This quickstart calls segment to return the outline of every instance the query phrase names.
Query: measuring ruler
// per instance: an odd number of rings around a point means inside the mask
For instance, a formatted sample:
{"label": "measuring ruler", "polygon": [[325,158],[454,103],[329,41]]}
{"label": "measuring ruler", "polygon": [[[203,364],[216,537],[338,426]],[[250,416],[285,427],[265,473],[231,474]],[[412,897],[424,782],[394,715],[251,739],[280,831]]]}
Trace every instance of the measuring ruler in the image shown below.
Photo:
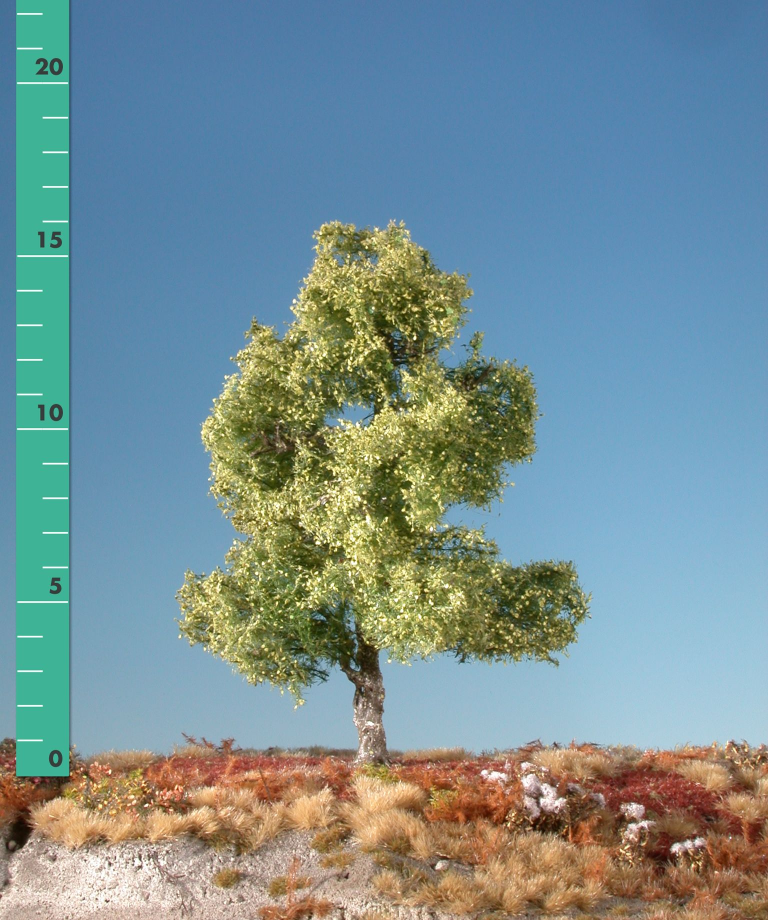
{"label": "measuring ruler", "polygon": [[16,776],[65,776],[69,774],[69,434],[70,428],[69,367],[69,0],[17,0],[16,33],[16,426]]}

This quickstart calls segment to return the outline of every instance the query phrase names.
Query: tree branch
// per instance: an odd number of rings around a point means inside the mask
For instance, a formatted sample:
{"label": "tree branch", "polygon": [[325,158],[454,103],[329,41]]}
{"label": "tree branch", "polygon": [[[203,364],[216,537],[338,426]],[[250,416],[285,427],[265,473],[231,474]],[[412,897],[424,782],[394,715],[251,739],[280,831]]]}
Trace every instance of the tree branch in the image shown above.
{"label": "tree branch", "polygon": [[466,375],[461,378],[460,385],[463,390],[470,391],[477,389],[488,377],[493,369],[493,364],[487,364],[483,369],[478,376],[475,377]]}

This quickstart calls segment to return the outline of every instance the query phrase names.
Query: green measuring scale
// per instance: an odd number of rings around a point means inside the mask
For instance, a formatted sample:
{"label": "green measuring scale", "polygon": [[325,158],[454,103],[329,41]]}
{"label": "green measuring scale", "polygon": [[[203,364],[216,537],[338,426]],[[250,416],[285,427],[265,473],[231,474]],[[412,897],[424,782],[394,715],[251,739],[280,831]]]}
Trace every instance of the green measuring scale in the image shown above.
{"label": "green measuring scale", "polygon": [[69,0],[17,0],[16,31],[16,587],[16,776],[65,776],[69,774],[69,503],[69,442],[70,422],[69,369]]}

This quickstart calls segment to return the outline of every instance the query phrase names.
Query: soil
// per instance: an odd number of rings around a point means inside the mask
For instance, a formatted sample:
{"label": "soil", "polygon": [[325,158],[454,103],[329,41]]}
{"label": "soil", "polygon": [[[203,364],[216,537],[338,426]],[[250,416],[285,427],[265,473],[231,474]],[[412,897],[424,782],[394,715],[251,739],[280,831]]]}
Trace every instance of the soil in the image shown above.
{"label": "soil", "polygon": [[[379,869],[370,855],[357,851],[355,861],[343,870],[320,866],[321,854],[310,847],[313,831],[285,831],[256,851],[238,855],[232,848],[217,851],[198,839],[187,837],[159,843],[136,840],[114,845],[94,844],[71,850],[34,832],[23,846],[10,852],[4,841],[0,850],[0,920],[149,920],[185,918],[196,920],[259,920],[258,909],[266,905],[285,905],[286,897],[271,898],[267,887],[274,878],[287,875],[295,855],[301,860],[297,873],[313,880],[309,888],[296,890],[296,901],[314,885],[313,896],[333,903],[327,920],[363,920],[367,916],[405,920],[458,920],[458,915],[422,908],[398,907],[376,893],[369,881]],[[239,869],[243,876],[233,888],[219,888],[212,881],[216,873],[225,868]]]}

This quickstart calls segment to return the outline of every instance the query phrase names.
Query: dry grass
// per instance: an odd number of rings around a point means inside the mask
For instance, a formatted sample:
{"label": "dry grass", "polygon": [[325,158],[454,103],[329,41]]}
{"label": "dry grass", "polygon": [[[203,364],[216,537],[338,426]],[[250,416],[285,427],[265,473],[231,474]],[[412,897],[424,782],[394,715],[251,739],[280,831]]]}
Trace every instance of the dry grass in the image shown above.
{"label": "dry grass", "polygon": [[724,804],[726,808],[738,817],[745,821],[762,821],[768,818],[768,796],[757,796],[746,793],[735,793],[725,797]]}
{"label": "dry grass", "polygon": [[111,767],[113,770],[129,772],[138,769],[143,769],[162,758],[149,750],[135,750],[121,751],[109,750],[88,758],[85,762],[89,764],[97,763]]}
{"label": "dry grass", "polygon": [[440,748],[428,749],[408,750],[402,753],[399,758],[404,762],[416,760],[426,760],[432,762],[461,761],[470,759],[474,756],[471,752],[467,752],[463,747],[456,747],[452,748]]}
{"label": "dry grass", "polygon": [[306,830],[329,827],[334,820],[335,814],[333,794],[329,788],[324,788],[321,792],[311,795],[305,795],[297,797],[287,805],[278,806],[286,824],[292,828]]}
{"label": "dry grass", "polygon": [[768,795],[768,777],[764,776],[761,768],[745,766],[734,768],[733,773],[735,783],[748,790],[756,794],[761,794]]}
{"label": "dry grass", "polygon": [[200,787],[191,791],[188,795],[188,799],[191,804],[198,807],[207,806],[216,809],[227,806],[234,807],[244,811],[249,811],[264,816],[267,810],[256,793],[249,789],[241,789],[229,787],[214,786],[212,787]]}
{"label": "dry grass", "polygon": [[385,783],[376,778],[358,774],[353,781],[358,807],[363,811],[371,815],[393,809],[408,809],[418,812],[422,812],[428,801],[428,795],[422,788],[414,784],[406,782],[401,782],[394,784]]}
{"label": "dry grass", "polygon": [[424,822],[404,809],[394,808],[384,812],[369,814],[360,811],[349,825],[364,851],[370,851],[382,846],[387,846],[407,856],[413,849],[413,841],[425,827]]}
{"label": "dry grass", "polygon": [[170,813],[157,809],[149,811],[146,816],[134,817],[125,813],[110,817],[98,815],[66,799],[61,798],[33,807],[30,818],[32,825],[50,838],[71,848],[78,848],[88,843],[103,840],[113,844],[132,839],[146,839],[153,843],[186,835],[192,835],[215,844],[232,844],[244,850],[254,850],[276,836],[284,827],[283,816],[275,809],[266,809],[256,803],[258,807],[239,808],[229,804],[220,804],[215,808],[205,805],[194,808],[184,814]]}
{"label": "dry grass", "polygon": [[515,834],[505,855],[493,857],[475,873],[486,894],[495,896],[500,909],[512,912],[532,907],[538,907],[549,913],[559,912],[573,908],[588,910],[594,907],[607,896],[605,885],[599,878],[589,876],[593,867],[600,872],[604,871],[601,854],[591,847],[582,852],[579,848],[560,839],[538,834]]}
{"label": "dry grass", "polygon": [[530,762],[538,766],[547,768],[553,775],[571,777],[579,781],[591,779],[601,776],[611,776],[618,772],[622,766],[621,760],[599,752],[584,752],[574,749],[542,749],[536,751],[531,755]]}
{"label": "dry grass", "polygon": [[688,759],[674,766],[674,771],[686,778],[703,786],[708,790],[717,793],[723,793],[734,785],[734,780],[729,771],[723,765],[698,759]]}
{"label": "dry grass", "polygon": [[605,881],[610,893],[620,898],[631,899],[637,899],[642,898],[644,892],[653,884],[655,877],[655,872],[653,867],[649,865],[637,865],[631,866],[623,864],[611,864],[605,873]]}
{"label": "dry grass", "polygon": [[679,809],[674,809],[657,819],[656,824],[656,832],[667,834],[672,840],[684,840],[698,835],[700,828],[700,822],[689,814]]}
{"label": "dry grass", "polygon": [[70,848],[78,848],[91,841],[106,838],[114,822],[81,808],[66,799],[57,799],[32,807],[30,816],[32,826],[54,840]]}
{"label": "dry grass", "polygon": [[407,904],[414,906],[425,906],[437,909],[448,909],[456,913],[466,914],[496,906],[496,899],[489,895],[474,881],[449,871],[437,882],[426,882],[404,899]]}
{"label": "dry grass", "polygon": [[216,750],[208,746],[201,744],[187,744],[183,745],[174,745],[171,756],[179,758],[197,758],[206,759],[216,755]]}

